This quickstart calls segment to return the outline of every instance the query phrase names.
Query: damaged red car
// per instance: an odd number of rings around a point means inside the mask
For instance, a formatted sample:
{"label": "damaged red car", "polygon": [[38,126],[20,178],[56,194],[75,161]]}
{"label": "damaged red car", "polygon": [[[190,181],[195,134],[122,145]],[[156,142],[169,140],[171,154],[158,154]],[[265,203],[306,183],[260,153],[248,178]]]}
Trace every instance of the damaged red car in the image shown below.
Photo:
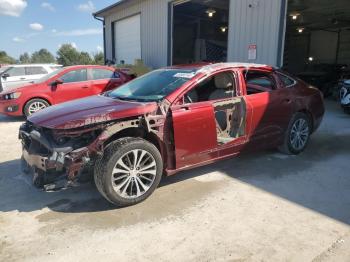
{"label": "damaged red car", "polygon": [[121,86],[117,89],[103,94],[50,107],[31,116],[26,123],[21,126],[19,134],[23,147],[23,162],[34,170],[34,182],[38,187],[53,188],[61,181],[67,181],[68,184],[78,180],[85,174],[91,174],[100,193],[110,202],[119,206],[127,206],[141,202],[151,195],[158,185],[163,174],[172,175],[180,171],[204,165],[236,155],[247,150],[261,148],[277,148],[288,154],[299,154],[306,148],[311,134],[319,127],[324,114],[323,98],[319,90],[279,70],[266,65],[230,63],[177,66],[156,70]]}

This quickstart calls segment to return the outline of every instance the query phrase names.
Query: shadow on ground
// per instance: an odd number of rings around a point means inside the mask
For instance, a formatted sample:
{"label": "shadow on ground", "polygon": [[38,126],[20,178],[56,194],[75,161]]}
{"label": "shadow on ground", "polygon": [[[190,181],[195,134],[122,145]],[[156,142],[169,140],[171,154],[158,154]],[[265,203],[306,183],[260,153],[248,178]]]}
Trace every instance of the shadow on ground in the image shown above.
{"label": "shadow on ground", "polygon": [[[350,154],[350,135],[335,136],[324,134],[319,134],[313,138],[306,152],[299,156],[286,156],[273,151],[269,151],[241,156],[237,158],[224,161],[208,166],[184,172],[172,177],[164,177],[161,183],[161,189],[166,190],[170,186],[213,172],[219,171],[231,179],[235,179],[262,189],[275,195],[350,225],[350,179],[348,169]],[[79,187],[57,192],[44,192],[35,188],[31,184],[31,177],[21,173],[19,160],[0,163],[0,211],[5,212],[16,210],[23,212],[29,212],[42,209],[46,207],[56,212],[73,213],[96,212],[117,209],[101,197],[94,186],[89,183]],[[188,194],[180,188],[173,193],[174,198]],[[153,209],[152,205],[157,205],[157,201],[148,200],[143,205],[149,208]],[[166,196],[172,198],[171,193]]]}
{"label": "shadow on ground", "polygon": [[[175,176],[163,178],[160,187],[150,199],[139,205],[129,208],[118,210],[120,216],[127,212],[137,214],[141,217],[154,217],[154,211],[163,209],[170,214],[185,207],[185,203],[197,200],[215,190],[215,185],[211,186],[193,179],[210,173],[219,172],[225,175],[224,186],[230,186],[230,181],[234,180],[242,182],[334,219],[350,225],[350,174],[349,170],[350,150],[350,126],[345,122],[341,122],[342,129],[333,128],[332,119],[327,119],[325,128],[314,134],[306,151],[298,156],[287,156],[274,151],[268,151],[243,155],[236,158],[219,162],[215,164],[180,173]],[[8,161],[0,164],[0,212],[8,212],[17,210],[21,212],[28,212],[40,210],[46,208],[58,213],[84,213],[114,210],[117,209],[101,197],[92,183],[88,183],[79,187],[57,192],[44,192],[35,188],[31,184],[31,177],[21,173],[19,160]],[[343,115],[338,114],[337,121],[343,121]]]}

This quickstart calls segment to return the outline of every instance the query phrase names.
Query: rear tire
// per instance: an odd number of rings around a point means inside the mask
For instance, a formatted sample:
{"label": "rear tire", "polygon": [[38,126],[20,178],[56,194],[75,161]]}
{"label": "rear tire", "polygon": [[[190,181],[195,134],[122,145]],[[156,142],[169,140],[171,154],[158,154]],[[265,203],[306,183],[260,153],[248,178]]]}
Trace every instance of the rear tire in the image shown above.
{"label": "rear tire", "polygon": [[292,118],[290,122],[287,130],[285,134],[283,145],[280,146],[279,149],[281,152],[289,155],[297,155],[304,151],[309,141],[311,133],[311,125],[309,117],[305,114],[300,112],[295,114]]}
{"label": "rear tire", "polygon": [[23,111],[24,115],[27,117],[37,112],[50,106],[50,104],[46,101],[42,99],[30,99],[26,104]]}
{"label": "rear tire", "polygon": [[103,156],[96,161],[94,176],[95,183],[98,190],[108,201],[115,205],[120,207],[138,204],[148,198],[158,186],[162,176],[163,170],[163,161],[160,153],[154,145],[143,139],[139,138],[123,138],[115,141],[106,148]]}

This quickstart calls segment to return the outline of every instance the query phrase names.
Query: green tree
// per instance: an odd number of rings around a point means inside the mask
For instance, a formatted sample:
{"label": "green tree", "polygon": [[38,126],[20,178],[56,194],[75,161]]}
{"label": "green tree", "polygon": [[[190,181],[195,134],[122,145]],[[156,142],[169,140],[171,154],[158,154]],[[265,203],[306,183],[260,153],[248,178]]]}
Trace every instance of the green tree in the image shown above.
{"label": "green tree", "polygon": [[81,52],[80,55],[79,64],[84,65],[93,64],[94,61],[93,60],[89,54],[90,53],[85,52]]}
{"label": "green tree", "polygon": [[16,60],[8,55],[5,51],[0,51],[0,64],[15,64],[16,62]]}
{"label": "green tree", "polygon": [[34,63],[56,63],[56,61],[53,55],[46,49],[41,49],[38,51],[33,53],[31,58],[31,62]]}
{"label": "green tree", "polygon": [[58,63],[64,65],[62,66],[79,65],[93,64],[93,60],[90,55],[86,52],[80,52],[70,44],[63,44],[60,48],[57,53],[57,59]]}
{"label": "green tree", "polygon": [[21,54],[19,58],[20,63],[24,64],[28,64],[31,63],[31,59],[28,53],[26,52],[22,54]]}
{"label": "green tree", "polygon": [[104,65],[105,64],[104,53],[102,52],[98,52],[94,54],[93,55],[94,64],[100,65]]}

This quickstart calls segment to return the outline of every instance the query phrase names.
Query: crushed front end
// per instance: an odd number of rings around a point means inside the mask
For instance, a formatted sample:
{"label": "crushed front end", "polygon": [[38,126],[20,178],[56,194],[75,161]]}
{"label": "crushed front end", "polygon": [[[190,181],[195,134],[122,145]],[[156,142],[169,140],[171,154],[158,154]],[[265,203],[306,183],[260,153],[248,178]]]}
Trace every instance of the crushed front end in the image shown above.
{"label": "crushed front end", "polygon": [[23,152],[22,157],[22,161],[34,172],[33,181],[36,186],[48,189],[54,189],[58,187],[64,187],[68,184],[76,181],[83,176],[84,171],[93,166],[94,161],[98,155],[103,149],[103,142],[101,138],[104,128],[100,125],[68,130],[54,130],[36,126],[32,123],[28,121],[20,127],[19,134],[19,139],[21,140]]}

